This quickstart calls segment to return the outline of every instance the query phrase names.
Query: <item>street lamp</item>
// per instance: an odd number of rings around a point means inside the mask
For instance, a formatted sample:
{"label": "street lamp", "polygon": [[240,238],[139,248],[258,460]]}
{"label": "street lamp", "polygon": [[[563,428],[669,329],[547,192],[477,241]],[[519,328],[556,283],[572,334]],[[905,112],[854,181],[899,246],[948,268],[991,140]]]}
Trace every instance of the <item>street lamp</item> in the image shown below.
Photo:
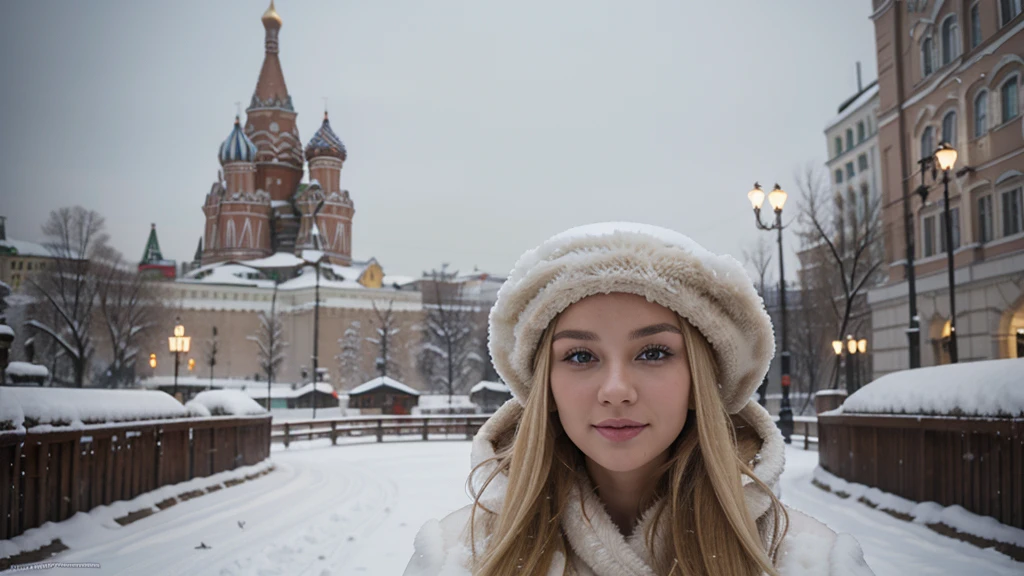
{"label": "street lamp", "polygon": [[768,201],[775,213],[775,222],[769,226],[762,223],[760,215],[762,206],[766,196],[760,185],[756,182],[747,195],[752,205],[758,229],[769,231],[776,230],[779,250],[779,258],[780,276],[779,285],[782,329],[781,348],[781,378],[782,398],[779,414],[779,427],[787,444],[790,443],[793,430],[793,418],[789,395],[790,383],[790,354],[788,350],[785,283],[783,254],[783,243],[782,232],[784,228],[782,221],[782,211],[789,195],[777,184],[767,196]]}
{"label": "street lamp", "polygon": [[[922,205],[926,202],[929,191],[925,181],[926,170],[931,167],[933,181],[936,177],[935,168],[941,169],[943,173],[944,197],[944,205],[943,221],[945,226],[944,239],[946,247],[948,280],[950,295],[950,340],[949,349],[951,363],[958,363],[958,351],[955,326],[955,287],[954,274],[955,270],[952,237],[952,227],[949,194],[949,172],[955,165],[958,155],[957,150],[944,140],[934,153],[918,161],[921,166],[921,184],[915,192],[921,196]],[[909,277],[911,316],[911,368],[920,367],[919,348],[919,321],[916,314],[916,292],[914,288],[913,265],[912,234],[908,233],[908,249],[907,253]]]}
{"label": "street lamp", "polygon": [[958,353],[956,327],[955,287],[954,274],[954,249],[952,241],[952,230],[949,191],[949,171],[953,168],[958,156],[957,151],[947,142],[942,142],[935,153],[935,159],[943,173],[944,197],[944,204],[945,238],[947,257],[948,278],[950,297],[950,343],[949,347],[951,363],[958,363]]}
{"label": "street lamp", "polygon": [[325,203],[322,199],[313,211],[311,228],[310,233],[313,250],[302,250],[302,259],[308,264],[314,266],[316,275],[315,284],[313,347],[312,364],[313,370],[312,403],[313,401],[312,418],[316,419],[317,397],[318,355],[319,315],[319,303],[320,265],[326,256],[321,248],[321,239],[319,229],[315,219]]}
{"label": "street lamp", "polygon": [[[190,349],[190,343],[191,337],[185,336],[185,331],[184,326],[180,323],[180,317],[176,319],[176,324],[173,331],[174,336],[168,337],[169,351],[175,355],[174,383],[173,394],[177,399],[178,387],[178,380],[180,357],[181,353],[188,353]],[[151,358],[151,366],[155,363],[155,359]]]}

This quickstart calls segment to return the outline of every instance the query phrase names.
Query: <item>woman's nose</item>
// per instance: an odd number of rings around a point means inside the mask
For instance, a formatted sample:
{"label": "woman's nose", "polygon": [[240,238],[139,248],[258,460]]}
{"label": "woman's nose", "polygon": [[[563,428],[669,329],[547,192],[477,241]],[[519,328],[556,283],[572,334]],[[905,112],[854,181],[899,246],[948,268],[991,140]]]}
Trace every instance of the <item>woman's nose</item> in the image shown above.
{"label": "woman's nose", "polygon": [[633,379],[633,375],[625,365],[612,363],[608,368],[598,390],[598,400],[603,404],[631,404],[636,402],[637,392]]}

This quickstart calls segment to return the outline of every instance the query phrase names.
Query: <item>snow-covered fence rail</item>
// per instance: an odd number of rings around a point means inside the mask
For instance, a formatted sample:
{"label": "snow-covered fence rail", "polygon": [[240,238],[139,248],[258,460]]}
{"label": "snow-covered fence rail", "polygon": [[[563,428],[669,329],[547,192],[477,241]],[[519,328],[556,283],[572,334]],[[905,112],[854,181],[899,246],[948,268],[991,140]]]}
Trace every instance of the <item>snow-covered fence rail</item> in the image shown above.
{"label": "snow-covered fence rail", "polygon": [[1024,359],[1001,359],[923,368],[887,374],[849,396],[838,409],[818,415],[819,461],[822,468],[844,480],[864,485],[917,502],[936,502],[943,506],[958,505],[975,514],[991,517],[1006,525],[1024,529],[1024,388],[1021,384]]}
{"label": "snow-covered fence rail", "polygon": [[269,457],[271,417],[264,415],[240,417],[229,416],[96,424],[53,430],[18,429],[0,432],[0,540],[8,539],[47,522],[64,520],[79,512],[120,500],[128,500],[159,487],[258,463]]}
{"label": "snow-covered fence rail", "polygon": [[385,436],[418,436],[423,440],[429,440],[430,434],[463,435],[470,440],[491,415],[440,415],[418,416],[389,416],[366,416],[319,420],[291,421],[272,425],[271,442],[283,443],[286,448],[293,441],[330,438],[334,445],[340,437],[359,437],[376,438],[376,442],[382,442]]}
{"label": "snow-covered fence rail", "polygon": [[936,502],[944,506],[959,505],[973,513],[994,518],[1002,523],[1024,529],[1024,418],[967,418],[901,415],[840,414],[819,416],[819,463],[827,471],[848,481],[866,485],[917,502]]}

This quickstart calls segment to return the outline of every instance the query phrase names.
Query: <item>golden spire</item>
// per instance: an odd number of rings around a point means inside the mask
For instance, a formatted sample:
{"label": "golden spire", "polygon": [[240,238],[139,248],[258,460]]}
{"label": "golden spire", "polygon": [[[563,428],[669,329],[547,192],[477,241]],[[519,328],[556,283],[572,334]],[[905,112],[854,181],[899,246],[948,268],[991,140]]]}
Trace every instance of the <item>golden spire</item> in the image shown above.
{"label": "golden spire", "polygon": [[274,0],[271,0],[270,5],[263,15],[261,19],[265,26],[275,25],[278,29],[282,26],[282,21],[275,9]]}

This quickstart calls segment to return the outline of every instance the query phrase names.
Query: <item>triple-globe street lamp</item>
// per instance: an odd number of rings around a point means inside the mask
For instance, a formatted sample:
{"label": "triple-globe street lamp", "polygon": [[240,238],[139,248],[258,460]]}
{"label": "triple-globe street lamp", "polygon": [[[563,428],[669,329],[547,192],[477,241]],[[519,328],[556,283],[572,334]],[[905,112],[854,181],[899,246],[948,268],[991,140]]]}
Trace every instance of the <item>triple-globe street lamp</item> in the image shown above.
{"label": "triple-globe street lamp", "polygon": [[782,232],[785,227],[782,223],[782,211],[788,197],[787,193],[777,184],[767,196],[768,201],[775,213],[775,221],[770,225],[765,225],[761,220],[761,211],[766,195],[760,185],[756,181],[753,188],[747,195],[753,207],[757,229],[768,231],[777,231],[777,239],[779,251],[779,289],[781,320],[781,377],[782,399],[779,414],[779,428],[784,437],[786,443],[790,443],[793,430],[793,416],[789,397],[790,387],[790,354],[788,350],[786,304],[786,289],[785,285]]}

